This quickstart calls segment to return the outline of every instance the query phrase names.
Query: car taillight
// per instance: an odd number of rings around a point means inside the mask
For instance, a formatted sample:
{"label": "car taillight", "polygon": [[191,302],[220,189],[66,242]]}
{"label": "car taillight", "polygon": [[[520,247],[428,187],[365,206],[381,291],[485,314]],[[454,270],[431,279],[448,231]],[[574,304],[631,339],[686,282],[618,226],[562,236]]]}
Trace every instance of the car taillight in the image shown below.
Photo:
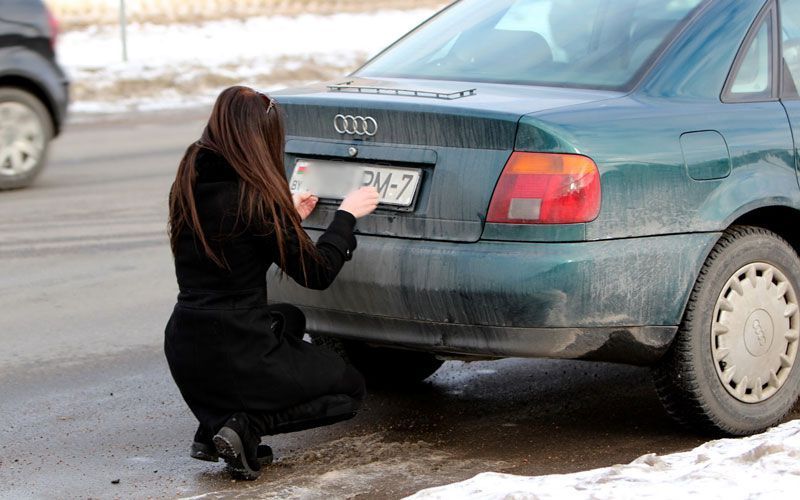
{"label": "car taillight", "polygon": [[601,203],[600,175],[596,165],[590,158],[581,155],[515,152],[508,161],[495,189],[487,217],[487,222],[494,223],[533,224],[562,224],[590,222],[598,216]]}
{"label": "car taillight", "polygon": [[45,7],[46,12],[48,20],[50,31],[50,44],[51,48],[55,53],[57,41],[59,33],[59,25],[58,21],[52,13],[49,8]]}

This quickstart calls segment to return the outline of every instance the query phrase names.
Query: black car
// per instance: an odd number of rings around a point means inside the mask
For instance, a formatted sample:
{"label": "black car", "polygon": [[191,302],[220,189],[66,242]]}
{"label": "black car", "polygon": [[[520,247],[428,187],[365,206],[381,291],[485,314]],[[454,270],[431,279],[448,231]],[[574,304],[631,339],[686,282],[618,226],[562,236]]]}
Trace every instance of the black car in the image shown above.
{"label": "black car", "polygon": [[56,62],[55,48],[58,29],[57,22],[41,0],[0,0],[0,189],[18,188],[29,185],[42,169],[45,163],[49,142],[59,134],[65,117],[68,101],[68,82],[64,72]]}

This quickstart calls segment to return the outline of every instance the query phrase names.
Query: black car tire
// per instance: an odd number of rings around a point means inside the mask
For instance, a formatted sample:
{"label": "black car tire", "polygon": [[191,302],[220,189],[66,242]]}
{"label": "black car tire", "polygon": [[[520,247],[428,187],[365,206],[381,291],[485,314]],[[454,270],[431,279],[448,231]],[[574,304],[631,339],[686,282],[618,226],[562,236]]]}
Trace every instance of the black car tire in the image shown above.
{"label": "black car tire", "polygon": [[[794,249],[778,235],[760,227],[734,226],[723,234],[705,263],[696,282],[675,340],[664,358],[653,370],[654,381],[659,396],[667,411],[676,421],[693,430],[714,435],[746,435],[762,431],[778,423],[792,409],[800,393],[800,368],[798,364],[796,333],[798,328],[797,294],[800,290],[800,260]],[[764,379],[755,375],[771,369],[766,385],[758,385]],[[770,316],[770,311],[780,311],[784,313]],[[734,318],[746,318],[743,323]],[[775,371],[776,359],[780,367]]]}
{"label": "black car tire", "polygon": [[314,343],[328,348],[336,352],[361,372],[369,386],[375,388],[407,388],[420,383],[436,372],[443,362],[430,353],[400,349],[370,346],[361,342],[339,339],[322,335],[315,334],[310,336]]}
{"label": "black car tire", "polygon": [[[0,107],[7,103],[14,103],[22,106],[30,113],[34,120],[43,141],[43,146],[34,165],[23,172],[16,174],[9,174],[0,172],[0,190],[20,188],[30,185],[41,172],[46,162],[49,145],[54,135],[53,123],[48,111],[42,102],[35,96],[23,90],[12,87],[0,87]],[[3,145],[4,137],[0,134],[0,149]],[[0,169],[7,168],[4,162],[0,165]],[[4,120],[1,115],[0,120]]]}

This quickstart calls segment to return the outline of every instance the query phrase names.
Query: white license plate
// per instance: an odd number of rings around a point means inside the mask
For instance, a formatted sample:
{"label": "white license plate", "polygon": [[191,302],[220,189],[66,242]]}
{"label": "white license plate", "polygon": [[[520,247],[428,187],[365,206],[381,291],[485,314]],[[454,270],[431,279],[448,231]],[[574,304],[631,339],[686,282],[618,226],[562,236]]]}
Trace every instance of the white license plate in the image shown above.
{"label": "white license plate", "polygon": [[380,166],[372,164],[334,161],[301,159],[296,161],[293,173],[290,180],[290,188],[293,194],[308,191],[320,198],[329,199],[342,199],[349,193],[362,186],[373,186],[379,191],[379,204],[407,207],[413,204],[422,174],[420,169]]}

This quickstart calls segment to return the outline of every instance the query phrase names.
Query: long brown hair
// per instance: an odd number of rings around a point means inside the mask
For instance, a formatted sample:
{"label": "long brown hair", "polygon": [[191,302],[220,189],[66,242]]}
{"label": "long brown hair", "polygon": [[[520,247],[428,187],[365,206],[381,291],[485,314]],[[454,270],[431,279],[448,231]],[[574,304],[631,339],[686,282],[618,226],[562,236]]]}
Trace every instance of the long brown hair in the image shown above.
{"label": "long brown hair", "polygon": [[285,129],[281,109],[275,100],[248,87],[234,86],[223,91],[218,98],[200,140],[188,147],[180,163],[169,197],[169,228],[172,251],[176,252],[178,236],[183,229],[191,230],[201,245],[207,257],[222,268],[227,267],[223,256],[215,253],[202,229],[194,195],[197,174],[195,164],[199,151],[205,148],[223,157],[239,177],[239,191],[236,217],[244,226],[267,232],[274,231],[277,241],[280,263],[283,268],[287,257],[287,233],[294,233],[299,243],[301,262],[304,255],[316,256],[315,246],[302,228],[299,214],[295,208],[286,176],[284,163]]}

